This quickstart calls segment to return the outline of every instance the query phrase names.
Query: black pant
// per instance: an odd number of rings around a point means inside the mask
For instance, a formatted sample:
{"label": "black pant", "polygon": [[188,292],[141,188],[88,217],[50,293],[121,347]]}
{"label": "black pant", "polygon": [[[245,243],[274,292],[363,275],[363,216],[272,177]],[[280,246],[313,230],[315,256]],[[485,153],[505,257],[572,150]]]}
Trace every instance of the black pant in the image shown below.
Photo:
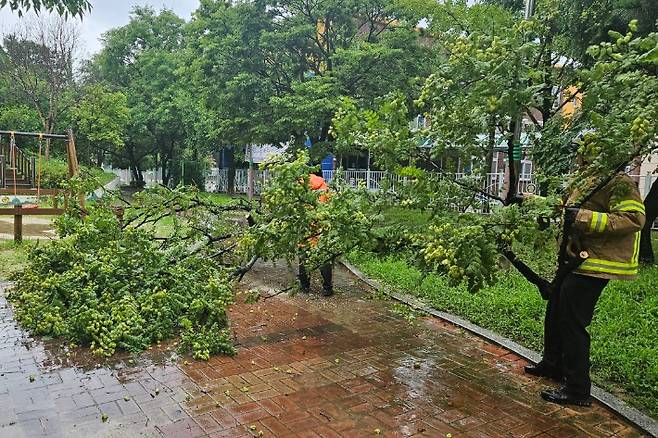
{"label": "black pant", "polygon": [[570,274],[565,280],[558,294],[553,294],[548,301],[545,319],[544,334],[544,362],[563,371],[566,378],[567,390],[576,395],[589,395],[591,387],[589,372],[590,368],[590,336],[586,329],[590,325],[596,304],[609,280],[574,274]]}
{"label": "black pant", "polygon": [[[332,292],[332,273],[333,269],[332,262],[329,262],[321,266],[320,270],[323,280],[323,289],[327,292]],[[307,271],[301,260],[299,266],[299,274],[298,276],[302,290],[308,291],[310,288],[310,275]]]}

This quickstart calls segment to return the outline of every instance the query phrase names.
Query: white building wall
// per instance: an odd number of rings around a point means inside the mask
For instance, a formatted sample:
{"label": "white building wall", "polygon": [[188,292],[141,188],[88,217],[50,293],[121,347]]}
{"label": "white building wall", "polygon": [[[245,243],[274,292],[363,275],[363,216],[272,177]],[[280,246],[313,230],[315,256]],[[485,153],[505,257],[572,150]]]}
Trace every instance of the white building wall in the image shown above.
{"label": "white building wall", "polygon": [[653,153],[649,158],[645,159],[640,168],[639,175],[640,175],[639,182],[639,190],[644,198],[648,193],[651,188],[651,186],[658,178],[658,153]]}

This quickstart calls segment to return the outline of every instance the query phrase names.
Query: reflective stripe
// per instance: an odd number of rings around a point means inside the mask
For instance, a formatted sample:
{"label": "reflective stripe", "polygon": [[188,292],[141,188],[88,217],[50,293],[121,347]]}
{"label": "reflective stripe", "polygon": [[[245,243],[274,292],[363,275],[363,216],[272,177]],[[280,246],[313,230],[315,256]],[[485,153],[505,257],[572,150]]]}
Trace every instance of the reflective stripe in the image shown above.
{"label": "reflective stripe", "polygon": [[610,267],[591,264],[586,265],[584,264],[578,269],[582,271],[586,271],[604,273],[620,275],[638,275],[638,267],[632,268],[614,268]]}
{"label": "reflective stripe", "polygon": [[592,218],[590,224],[590,232],[596,232],[600,233],[604,231],[608,218],[606,213],[592,212]]}
{"label": "reflective stripe", "polygon": [[613,206],[612,211],[637,211],[645,213],[645,208],[644,204],[638,201],[634,200],[625,200]]}
{"label": "reflective stripe", "polygon": [[597,212],[592,212],[592,217],[591,219],[589,231],[591,232],[595,232],[598,226],[599,217]]}
{"label": "reflective stripe", "polygon": [[637,262],[632,261],[630,262],[618,262],[600,259],[595,259],[589,258],[582,263],[585,264],[593,264],[618,268],[637,268],[638,266]]}
{"label": "reflective stripe", "polygon": [[637,265],[639,262],[640,243],[641,241],[641,232],[636,232],[635,235],[634,253],[633,257],[632,262],[633,263]]}
{"label": "reflective stripe", "polygon": [[629,205],[635,205],[644,208],[644,204],[641,202],[636,200],[630,199],[629,200],[625,200],[618,203],[613,206],[613,209],[615,209]]}
{"label": "reflective stripe", "polygon": [[602,221],[600,229],[599,233],[600,232],[604,232],[608,221],[608,214],[604,213],[602,215]]}
{"label": "reflective stripe", "polygon": [[644,208],[640,208],[636,206],[626,206],[628,207],[624,207],[614,210],[615,211],[623,211],[640,212],[644,214],[646,213],[645,209]]}

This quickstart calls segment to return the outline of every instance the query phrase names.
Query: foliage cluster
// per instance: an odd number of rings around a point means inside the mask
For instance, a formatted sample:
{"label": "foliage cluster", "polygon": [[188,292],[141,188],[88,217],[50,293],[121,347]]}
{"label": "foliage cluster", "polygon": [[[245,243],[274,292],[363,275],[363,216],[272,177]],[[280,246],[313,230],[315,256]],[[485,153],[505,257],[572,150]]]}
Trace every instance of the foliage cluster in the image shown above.
{"label": "foliage cluster", "polygon": [[[52,158],[48,160],[42,159],[41,168],[40,184],[42,188],[55,189],[61,189],[67,187],[68,175],[68,165],[65,161],[58,159]],[[108,178],[102,168],[83,166],[81,168],[81,176],[89,181],[89,190],[95,189],[107,182]]]}
{"label": "foliage cluster", "polygon": [[[420,249],[425,266],[440,272],[446,271],[455,280],[466,279],[471,288],[477,289],[492,281],[497,266],[493,262],[496,251],[525,246],[537,249],[560,229],[560,198],[576,188],[584,197],[623,163],[631,165],[633,157],[643,157],[654,148],[657,135],[654,125],[648,121],[658,119],[658,75],[658,33],[636,36],[637,22],[631,21],[626,36],[611,30],[610,40],[590,47],[591,65],[576,67],[576,60],[565,60],[550,51],[560,49],[546,18],[552,14],[550,9],[540,10],[536,19],[516,21],[509,26],[492,29],[474,27],[468,32],[447,32],[436,42],[445,48],[446,59],[424,83],[418,100],[412,107],[395,95],[381,101],[378,108],[363,108],[347,97],[334,118],[334,130],[339,142],[354,143],[371,150],[378,164],[404,178],[389,197],[391,202],[428,211],[436,220],[435,226],[415,241],[425,246]],[[501,197],[486,192],[486,177],[493,151],[502,144],[508,154],[509,169],[515,169],[513,154],[517,124],[522,116],[532,123],[525,140],[532,149],[539,168],[535,172],[544,174],[543,199],[524,200],[518,195],[515,175],[510,172],[509,190]],[[588,158],[588,165],[573,169],[575,150],[569,145],[584,128],[590,128],[580,145],[580,152]],[[445,172],[462,172],[456,166],[459,160],[473,161],[472,175],[458,181]],[[427,129],[410,130],[408,122],[420,110],[430,122]],[[579,105],[569,114],[560,111],[575,94],[579,94]],[[473,211],[492,213],[483,218],[470,218]],[[545,231],[540,230],[538,219],[545,225],[556,225]],[[572,170],[571,182],[564,181],[563,174]],[[467,11],[464,18],[472,22]]]}
{"label": "foliage cluster", "polygon": [[54,10],[60,15],[69,15],[82,17],[83,14],[91,10],[91,3],[87,0],[0,0],[0,9],[8,5],[12,11],[17,12],[21,16],[26,12],[32,10],[38,13],[43,9],[50,11]]}
{"label": "foliage cluster", "polygon": [[[206,359],[213,353],[232,353],[226,308],[232,301],[232,288],[236,258],[229,260],[225,257],[234,226],[225,213],[241,209],[235,206],[219,206],[207,200],[200,199],[195,191],[159,189],[139,194],[132,204],[123,206],[125,212],[121,220],[108,201],[98,202],[83,215],[77,210],[58,218],[59,239],[31,250],[26,268],[13,276],[17,284],[8,297],[14,303],[16,319],[35,334],[64,337],[76,344],[89,345],[96,355],[109,356],[119,349],[135,352],[180,333],[182,350],[193,352],[195,358]],[[174,221],[173,232],[166,236],[158,236],[156,224],[167,217]]]}
{"label": "foliage cluster", "polygon": [[278,157],[265,164],[265,168],[270,170],[271,178],[262,194],[259,207],[253,217],[256,224],[245,237],[242,244],[260,257],[267,260],[285,259],[291,262],[300,256],[309,269],[316,269],[325,263],[333,260],[357,247],[363,247],[370,241],[373,224],[379,217],[373,213],[370,197],[365,188],[356,190],[340,185],[332,185],[327,192],[314,191],[309,184],[310,173],[318,169],[309,165],[309,155],[302,151],[292,161],[285,157]]}

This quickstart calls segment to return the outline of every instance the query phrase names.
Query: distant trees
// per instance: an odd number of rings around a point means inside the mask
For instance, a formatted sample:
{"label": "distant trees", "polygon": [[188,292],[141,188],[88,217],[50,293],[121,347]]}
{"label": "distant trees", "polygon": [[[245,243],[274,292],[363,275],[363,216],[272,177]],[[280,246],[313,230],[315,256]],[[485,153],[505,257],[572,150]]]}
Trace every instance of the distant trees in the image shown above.
{"label": "distant trees", "polygon": [[163,178],[166,185],[171,175],[171,162],[175,154],[180,154],[185,145],[184,106],[185,80],[178,75],[178,69],[182,67],[182,53],[185,47],[184,34],[184,21],[167,9],[157,13],[153,9],[137,7],[133,10],[130,21],[127,25],[108,31],[103,37],[103,49],[92,60],[88,68],[87,82],[103,84],[109,90],[121,93],[126,97],[130,114],[125,131],[124,146],[110,154],[110,159],[116,164],[129,167],[135,180],[142,182],[145,165],[163,168]]}
{"label": "distant trees", "polygon": [[426,76],[433,61],[431,48],[422,44],[414,22],[404,21],[401,2],[394,1],[331,1],[317,2],[298,0],[227,3],[205,0],[201,5],[189,27],[190,77],[194,80],[195,91],[214,123],[213,137],[221,144],[244,145],[248,144],[292,142],[300,147],[309,139],[317,156],[332,150],[331,122],[342,96],[350,96],[369,106],[392,91],[401,91],[411,98],[417,91],[418,78]]}
{"label": "distant trees", "polygon": [[[5,92],[15,94],[14,100],[18,99],[22,104],[32,107],[37,114],[41,123],[41,130],[46,133],[52,133],[61,117],[70,107],[73,101],[65,95],[75,90],[74,73],[74,64],[79,42],[79,33],[77,27],[62,18],[58,17],[50,19],[39,19],[22,23],[18,30],[5,36],[0,51],[0,79],[5,85]],[[48,142],[44,153],[49,156]]]}

